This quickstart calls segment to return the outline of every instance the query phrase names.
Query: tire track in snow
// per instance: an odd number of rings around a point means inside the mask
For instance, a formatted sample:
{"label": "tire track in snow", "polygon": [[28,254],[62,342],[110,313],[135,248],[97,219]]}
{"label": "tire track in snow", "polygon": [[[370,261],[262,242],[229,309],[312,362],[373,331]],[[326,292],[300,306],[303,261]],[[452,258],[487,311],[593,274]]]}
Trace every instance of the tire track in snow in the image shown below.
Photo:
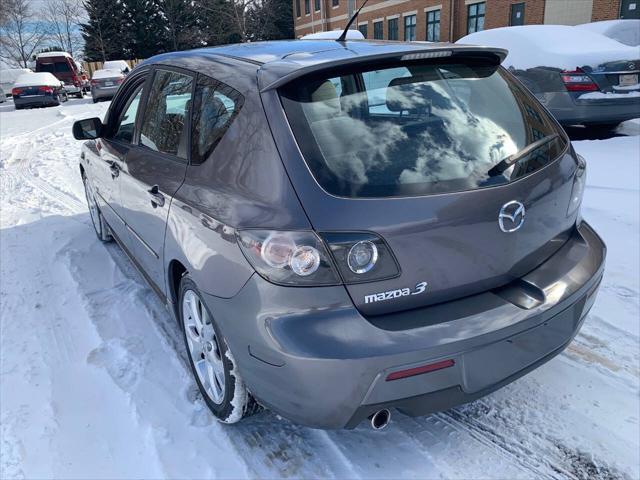
{"label": "tire track in snow", "polygon": [[[17,183],[21,179],[39,191],[59,205],[69,213],[73,214],[82,212],[86,210],[86,206],[74,196],[60,190],[34,172],[31,165],[33,156],[39,152],[36,144],[40,143],[45,144],[44,140],[50,133],[50,127],[73,121],[74,117],[67,117],[46,127],[42,127],[26,134],[13,137],[11,142],[5,142],[14,144],[10,156],[4,163],[3,167],[5,179],[1,185],[5,196],[10,194],[16,187]],[[47,135],[38,135],[39,132],[47,132]],[[3,143],[3,149],[7,147]]]}
{"label": "tire track in snow", "polygon": [[610,468],[605,464],[587,456],[579,451],[573,450],[543,433],[533,430],[528,430],[529,435],[526,440],[533,442],[528,445],[519,437],[507,433],[522,425],[508,415],[499,414],[499,418],[502,422],[501,428],[497,428],[480,419],[484,415],[492,409],[482,398],[466,406],[435,414],[440,418],[463,430],[481,442],[491,445],[517,462],[531,472],[533,478],[537,478],[581,480],[594,479],[604,480],[623,479],[628,478],[624,473]]}

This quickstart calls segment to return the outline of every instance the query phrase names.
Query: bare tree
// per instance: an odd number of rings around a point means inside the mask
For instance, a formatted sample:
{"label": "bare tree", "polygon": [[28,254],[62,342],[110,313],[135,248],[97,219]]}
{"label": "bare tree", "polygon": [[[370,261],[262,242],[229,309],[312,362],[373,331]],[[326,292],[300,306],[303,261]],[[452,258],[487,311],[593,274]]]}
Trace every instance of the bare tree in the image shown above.
{"label": "bare tree", "polygon": [[11,64],[27,68],[28,62],[36,50],[41,47],[47,35],[44,25],[33,13],[30,0],[3,0],[3,22],[0,26],[0,58]]}
{"label": "bare tree", "polygon": [[45,18],[51,31],[51,35],[55,42],[63,47],[63,49],[73,56],[80,48],[82,44],[82,38],[79,29],[79,25],[82,18],[83,9],[79,0],[48,0],[45,7]]}

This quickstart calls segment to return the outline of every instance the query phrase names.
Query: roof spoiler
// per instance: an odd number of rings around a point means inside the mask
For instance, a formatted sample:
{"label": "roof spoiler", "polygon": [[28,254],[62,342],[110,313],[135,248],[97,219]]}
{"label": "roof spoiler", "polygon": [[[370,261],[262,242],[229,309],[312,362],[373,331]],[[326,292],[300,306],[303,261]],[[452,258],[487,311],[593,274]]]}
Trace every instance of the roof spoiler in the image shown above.
{"label": "roof spoiler", "polygon": [[[400,52],[396,52],[345,58],[303,66],[284,75],[270,82],[260,90],[261,93],[278,88],[302,76],[334,67],[350,66],[362,63],[370,63],[378,61],[391,60],[408,61],[434,58],[455,57],[459,56],[492,59],[500,64],[506,58],[508,51],[502,48],[460,45],[444,44],[440,47],[431,47],[423,49],[410,49]],[[263,65],[262,70],[275,67],[278,62],[271,62]]]}

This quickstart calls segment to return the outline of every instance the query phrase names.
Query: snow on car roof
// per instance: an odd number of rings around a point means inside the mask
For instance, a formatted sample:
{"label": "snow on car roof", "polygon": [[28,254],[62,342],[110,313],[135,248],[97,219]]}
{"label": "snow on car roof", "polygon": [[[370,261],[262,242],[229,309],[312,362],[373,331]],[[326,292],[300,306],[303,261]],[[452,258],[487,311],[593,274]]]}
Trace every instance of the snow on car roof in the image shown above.
{"label": "snow on car roof", "polygon": [[104,62],[103,67],[103,69],[108,70],[112,70],[116,69],[119,70],[129,68],[129,66],[126,61],[122,60],[111,60],[113,61],[108,61]]}
{"label": "snow on car roof", "polygon": [[52,74],[48,72],[40,72],[36,73],[25,73],[19,76],[16,81],[13,87],[45,86],[52,86],[57,87],[61,85],[61,81]]}
{"label": "snow on car roof", "polygon": [[36,56],[37,60],[39,58],[56,57],[65,56],[71,58],[71,56],[69,53],[62,51],[54,51],[50,52],[45,52],[37,54]]}
{"label": "snow on car roof", "polygon": [[506,27],[487,30],[470,34],[458,40],[455,44],[472,44],[506,48],[510,52],[502,64],[507,67],[513,66],[518,69],[526,69],[541,66],[552,67],[569,70],[588,65],[595,66],[611,61],[634,60],[638,58],[638,49],[624,45],[614,40],[588,30],[571,26],[555,25],[528,25],[526,26]]}
{"label": "snow on car roof", "polygon": [[92,78],[93,79],[101,79],[108,78],[123,77],[122,73],[118,70],[102,69],[101,70],[97,70],[93,73]]}
{"label": "snow on car roof", "polygon": [[640,19],[619,19],[615,20],[608,20],[577,25],[577,27],[589,30],[603,35],[629,46],[636,46],[640,45]]}

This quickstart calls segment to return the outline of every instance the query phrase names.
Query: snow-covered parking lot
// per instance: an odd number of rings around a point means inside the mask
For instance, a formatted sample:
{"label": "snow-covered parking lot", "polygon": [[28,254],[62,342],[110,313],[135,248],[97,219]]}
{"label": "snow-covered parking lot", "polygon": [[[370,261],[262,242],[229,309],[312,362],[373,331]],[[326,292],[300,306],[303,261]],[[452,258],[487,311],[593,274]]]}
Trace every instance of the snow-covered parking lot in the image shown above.
{"label": "snow-covered parking lot", "polygon": [[353,431],[320,431],[297,426],[266,411],[230,428],[217,423],[209,413],[190,375],[180,331],[163,306],[115,244],[100,245],[91,227],[78,168],[80,145],[70,134],[74,119],[103,115],[109,104],[71,99],[60,107],[15,112],[11,101],[0,105],[0,319],[1,323],[0,366],[0,478],[237,478],[241,477],[426,478],[640,478],[640,328],[640,121],[627,122],[609,139],[575,141],[575,149],[589,161],[588,186],[583,207],[584,217],[594,225],[609,246],[607,268],[598,300],[577,338],[562,355],[520,380],[481,400],[440,414],[415,419],[396,414],[390,427],[377,433],[364,425]]}

